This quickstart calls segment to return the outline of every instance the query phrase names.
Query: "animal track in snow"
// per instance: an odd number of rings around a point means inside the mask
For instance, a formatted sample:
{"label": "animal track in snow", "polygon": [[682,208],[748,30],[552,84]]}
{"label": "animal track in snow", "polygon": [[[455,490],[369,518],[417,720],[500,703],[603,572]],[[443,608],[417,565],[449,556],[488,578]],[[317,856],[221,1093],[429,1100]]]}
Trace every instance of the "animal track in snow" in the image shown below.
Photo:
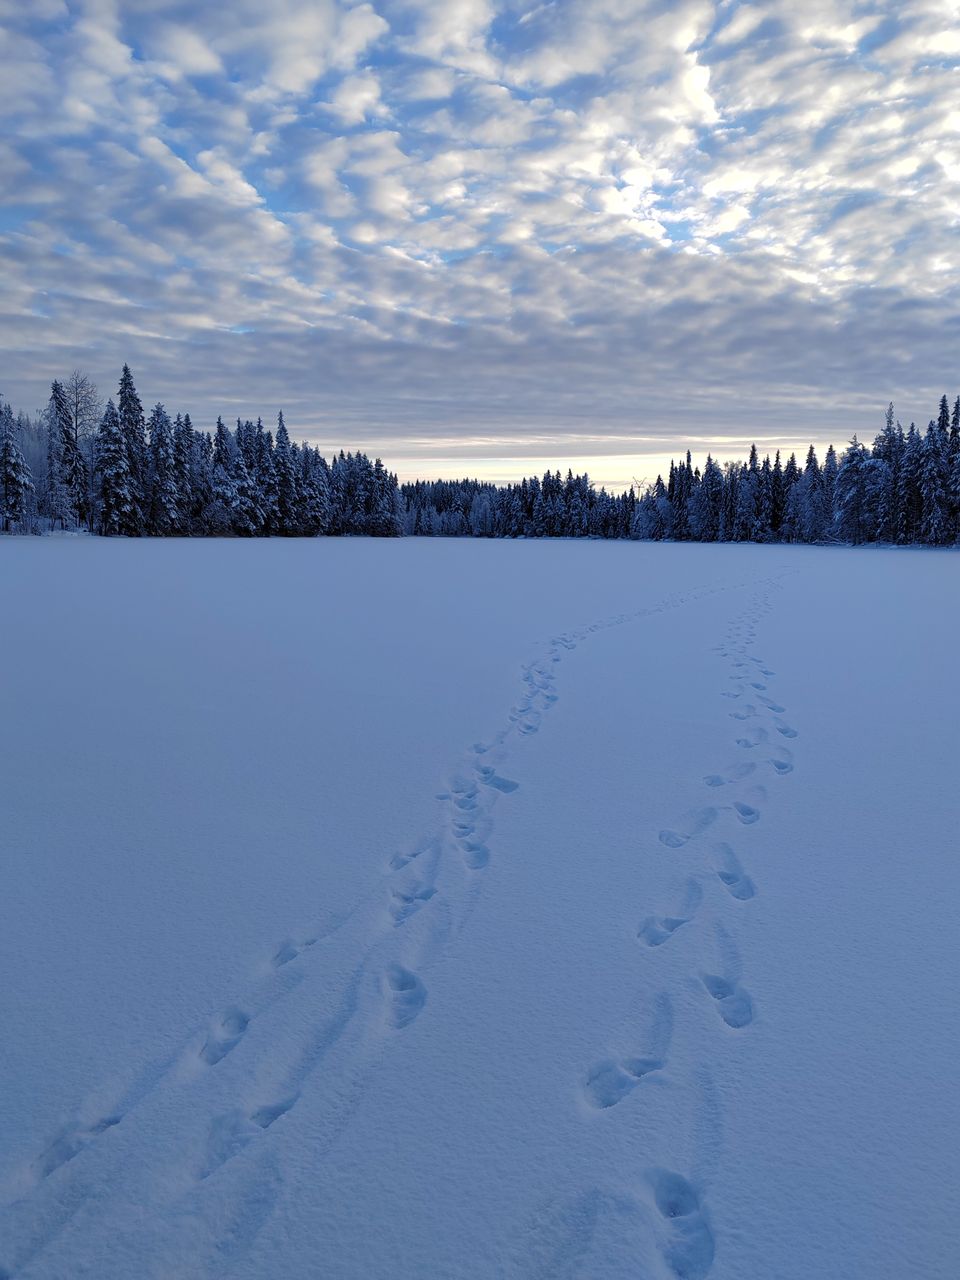
{"label": "animal track in snow", "polygon": [[222,1013],[211,1029],[199,1055],[203,1061],[209,1065],[214,1065],[227,1055],[238,1044],[249,1024],[249,1016],[236,1006],[232,1006]]}
{"label": "animal track in snow", "polygon": [[422,982],[416,974],[397,963],[393,963],[388,968],[385,975],[384,983],[388,1006],[388,1021],[394,1028],[402,1028],[408,1025],[419,1015],[426,1001],[427,992]]}
{"label": "animal track in snow", "polygon": [[733,897],[745,902],[754,897],[756,892],[754,884],[744,872],[739,860],[730,845],[726,843],[720,843],[715,848],[720,865],[717,869],[717,875]]}
{"label": "animal track in snow", "polygon": [[717,975],[705,974],[702,978],[705,988],[717,1003],[718,1010],[724,1022],[733,1029],[739,1029],[751,1024],[754,1015],[752,1001],[747,991],[737,983]]}
{"label": "animal track in snow", "polygon": [[659,834],[660,841],[666,846],[672,848],[680,848],[712,824],[718,815],[718,810],[713,807],[706,807],[689,814],[679,830],[668,829],[662,830]]}
{"label": "animal track in snow", "polygon": [[708,1275],[715,1257],[715,1242],[697,1192],[690,1182],[680,1174],[660,1168],[651,1172],[650,1177],[656,1208],[670,1228],[663,1249],[663,1257],[678,1280],[701,1280]]}

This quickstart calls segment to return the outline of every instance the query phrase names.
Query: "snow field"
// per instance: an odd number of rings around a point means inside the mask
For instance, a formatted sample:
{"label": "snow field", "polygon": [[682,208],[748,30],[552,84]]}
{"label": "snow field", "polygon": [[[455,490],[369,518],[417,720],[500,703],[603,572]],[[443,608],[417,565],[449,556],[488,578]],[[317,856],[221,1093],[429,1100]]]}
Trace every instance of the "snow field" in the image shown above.
{"label": "snow field", "polygon": [[956,1102],[944,1086],[956,1057],[955,796],[954,556],[838,549],[413,542],[38,544],[3,567],[21,603],[10,656],[25,678],[13,696],[4,765],[14,804],[3,927],[6,1132],[0,1262],[12,1276],[763,1276],[949,1277],[957,1254]]}

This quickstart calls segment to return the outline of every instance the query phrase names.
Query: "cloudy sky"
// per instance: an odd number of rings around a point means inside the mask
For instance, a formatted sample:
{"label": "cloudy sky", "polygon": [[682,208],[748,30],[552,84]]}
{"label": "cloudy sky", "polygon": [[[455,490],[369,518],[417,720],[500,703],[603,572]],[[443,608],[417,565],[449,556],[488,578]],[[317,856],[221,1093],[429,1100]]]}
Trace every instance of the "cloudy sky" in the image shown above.
{"label": "cloudy sky", "polygon": [[281,405],[295,434],[323,444],[376,450],[404,476],[477,473],[504,478],[550,464],[579,466],[611,484],[652,474],[671,451],[735,455],[752,436],[772,447],[873,435],[891,398],[903,419],[928,419],[941,393],[960,390],[960,5],[959,1],[707,0],[228,0],[0,0],[0,345],[0,393],[27,410],[44,403],[50,379],[82,366],[109,394],[126,359],[146,403],[161,399],[208,427],[217,414],[272,417]]}

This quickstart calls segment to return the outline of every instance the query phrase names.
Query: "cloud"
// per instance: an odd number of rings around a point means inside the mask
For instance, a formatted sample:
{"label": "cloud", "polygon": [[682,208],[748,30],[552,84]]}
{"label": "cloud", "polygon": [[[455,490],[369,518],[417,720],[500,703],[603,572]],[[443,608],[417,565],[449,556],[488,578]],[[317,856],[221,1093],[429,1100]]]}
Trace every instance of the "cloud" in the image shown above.
{"label": "cloud", "polygon": [[869,434],[876,406],[894,397],[909,420],[950,387],[959,326],[955,187],[960,168],[957,32],[938,0],[819,0],[746,4],[700,0],[383,0],[382,4],[328,0],[238,0],[227,9],[172,0],[83,0],[11,6],[0,0],[4,187],[0,200],[0,338],[8,355],[3,392],[27,408],[43,401],[50,378],[84,365],[108,388],[123,360],[131,361],[149,399],[165,398],[207,423],[219,412],[271,412],[282,401],[294,429],[323,441],[374,445],[392,459],[547,456],[627,454],[754,431],[771,441]]}

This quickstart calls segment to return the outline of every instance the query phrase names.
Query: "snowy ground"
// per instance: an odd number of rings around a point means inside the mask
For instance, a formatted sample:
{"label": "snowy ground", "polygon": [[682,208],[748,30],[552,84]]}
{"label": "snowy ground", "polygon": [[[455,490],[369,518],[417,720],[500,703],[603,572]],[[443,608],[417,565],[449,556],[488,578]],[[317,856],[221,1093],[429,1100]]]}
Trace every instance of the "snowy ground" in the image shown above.
{"label": "snowy ground", "polygon": [[69,1278],[619,1278],[747,1280],[954,1280],[960,1259],[959,944],[957,554],[765,547],[451,541],[157,542],[2,539],[0,581],[5,602],[0,925],[0,1276]]}

